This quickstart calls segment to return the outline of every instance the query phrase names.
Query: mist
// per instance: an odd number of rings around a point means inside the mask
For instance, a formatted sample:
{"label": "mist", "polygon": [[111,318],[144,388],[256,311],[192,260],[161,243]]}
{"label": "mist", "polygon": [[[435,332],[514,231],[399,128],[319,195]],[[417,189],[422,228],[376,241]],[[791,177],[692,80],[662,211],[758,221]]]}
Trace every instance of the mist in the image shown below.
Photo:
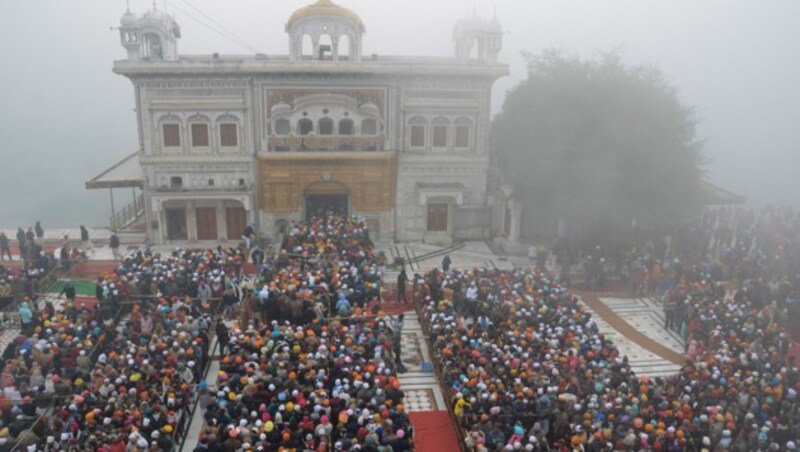
{"label": "mist", "polygon": [[[800,207],[800,179],[794,174],[800,166],[800,37],[800,3],[792,0],[761,2],[727,1],[579,1],[462,0],[341,0],[337,2],[358,12],[366,26],[364,54],[452,56],[451,34],[455,21],[474,11],[487,18],[495,14],[506,32],[501,60],[510,64],[511,75],[499,80],[494,87],[493,112],[500,110],[506,91],[526,76],[522,51],[537,52],[553,46],[584,57],[615,49],[627,63],[657,65],[679,90],[682,101],[697,108],[700,136],[705,142],[707,178],[714,183],[748,198],[755,207],[771,204]],[[0,21],[5,37],[0,43],[4,62],[0,77],[3,88],[0,129],[3,176],[0,180],[0,227],[26,226],[41,219],[46,227],[105,226],[109,209],[108,191],[86,191],[84,183],[138,148],[132,84],[125,78],[111,73],[112,61],[126,57],[115,28],[126,7],[124,0],[35,0],[5,3]],[[287,54],[289,43],[283,28],[291,12],[313,1],[309,0],[171,0],[157,4],[172,13],[182,28],[180,51],[184,54],[252,54],[254,49],[267,54]],[[190,17],[201,18],[191,4],[235,33],[247,46],[221,36]],[[138,14],[151,7],[151,1],[130,0],[130,9]],[[131,196],[126,190],[115,191],[117,208]]]}

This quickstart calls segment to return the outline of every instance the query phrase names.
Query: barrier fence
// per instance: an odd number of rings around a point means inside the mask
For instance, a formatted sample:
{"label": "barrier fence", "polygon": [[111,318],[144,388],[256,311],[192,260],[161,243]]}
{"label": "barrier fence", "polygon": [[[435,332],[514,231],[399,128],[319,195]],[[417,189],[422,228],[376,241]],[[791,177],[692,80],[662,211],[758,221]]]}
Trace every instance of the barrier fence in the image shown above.
{"label": "barrier fence", "polygon": [[[432,358],[432,362],[437,382],[440,388],[447,406],[446,409],[450,418],[458,439],[459,445],[462,451],[467,452],[465,441],[466,434],[459,420],[453,411],[454,402],[448,386],[445,382],[444,377],[444,370],[441,362]],[[432,357],[436,355],[436,351],[430,339],[430,324],[428,319],[424,312],[424,299],[417,289],[417,283],[415,280],[412,295],[412,299],[423,333],[423,337]]]}

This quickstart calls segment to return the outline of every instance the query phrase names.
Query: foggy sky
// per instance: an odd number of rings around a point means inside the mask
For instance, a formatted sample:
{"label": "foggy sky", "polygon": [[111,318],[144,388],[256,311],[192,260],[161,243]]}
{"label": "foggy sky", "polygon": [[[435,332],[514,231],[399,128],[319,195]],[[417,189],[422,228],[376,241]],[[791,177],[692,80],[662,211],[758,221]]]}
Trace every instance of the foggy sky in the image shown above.
{"label": "foggy sky", "polygon": [[[749,198],[756,207],[770,203],[800,207],[800,28],[800,1],[753,1],[550,0],[338,0],[340,4],[355,10],[365,23],[364,54],[449,56],[453,54],[451,38],[454,23],[472,11],[489,18],[495,11],[506,32],[501,60],[510,64],[512,73],[495,84],[493,112],[500,110],[505,92],[526,75],[520,51],[538,52],[552,46],[587,57],[616,49],[626,63],[656,65],[678,87],[682,101],[695,106],[702,122],[698,131],[705,144],[709,180]],[[137,148],[133,90],[128,79],[111,73],[112,61],[126,57],[115,29],[126,8],[123,0],[27,0],[3,2],[0,79],[0,126],[2,170],[0,177],[0,227],[25,226],[40,218],[46,226],[107,225],[108,191],[85,191],[83,183]],[[201,18],[186,1],[214,18],[251,46],[266,54],[288,54],[288,42],[284,27],[290,13],[314,0],[168,0],[166,7],[183,27],[179,47],[182,54],[253,54],[250,50],[200,25],[185,13]],[[151,0],[130,0],[132,11],[139,14],[151,7]],[[128,190],[114,191],[118,207],[131,199]]]}

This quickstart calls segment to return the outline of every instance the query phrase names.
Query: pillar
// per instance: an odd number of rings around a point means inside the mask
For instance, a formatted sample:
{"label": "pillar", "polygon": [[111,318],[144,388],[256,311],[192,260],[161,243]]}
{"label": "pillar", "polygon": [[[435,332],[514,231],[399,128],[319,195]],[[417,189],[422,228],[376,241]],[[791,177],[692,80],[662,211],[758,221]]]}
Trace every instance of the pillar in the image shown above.
{"label": "pillar", "polygon": [[113,188],[109,188],[110,200],[111,213],[110,222],[110,228],[113,230],[117,229],[116,228],[114,199],[113,196]]}
{"label": "pillar", "polygon": [[515,201],[509,201],[509,206],[511,210],[510,218],[511,222],[509,233],[509,240],[512,242],[519,242],[521,231],[522,205]]}
{"label": "pillar", "polygon": [[168,239],[168,228],[166,214],[166,210],[162,205],[158,212],[159,222],[159,231],[160,243],[166,243]]}
{"label": "pillar", "polygon": [[186,214],[187,232],[187,236],[189,241],[197,241],[197,228],[195,208],[193,201],[186,201]]}
{"label": "pillar", "polygon": [[319,58],[320,42],[319,36],[315,36],[313,37],[312,38],[312,60],[318,60]]}
{"label": "pillar", "polygon": [[227,228],[227,218],[224,200],[219,200],[216,208],[217,230],[218,240],[229,240]]}

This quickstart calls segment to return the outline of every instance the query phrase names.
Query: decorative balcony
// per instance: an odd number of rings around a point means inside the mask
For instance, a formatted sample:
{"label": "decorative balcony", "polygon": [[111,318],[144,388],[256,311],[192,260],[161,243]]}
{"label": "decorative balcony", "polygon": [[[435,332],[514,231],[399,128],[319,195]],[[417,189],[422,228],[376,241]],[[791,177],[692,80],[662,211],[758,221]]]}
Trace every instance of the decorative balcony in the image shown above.
{"label": "decorative balcony", "polygon": [[313,134],[298,136],[299,135],[277,135],[273,134],[269,136],[269,151],[279,152],[302,151],[383,151],[385,147],[386,137],[384,134],[372,135],[313,135]]}

